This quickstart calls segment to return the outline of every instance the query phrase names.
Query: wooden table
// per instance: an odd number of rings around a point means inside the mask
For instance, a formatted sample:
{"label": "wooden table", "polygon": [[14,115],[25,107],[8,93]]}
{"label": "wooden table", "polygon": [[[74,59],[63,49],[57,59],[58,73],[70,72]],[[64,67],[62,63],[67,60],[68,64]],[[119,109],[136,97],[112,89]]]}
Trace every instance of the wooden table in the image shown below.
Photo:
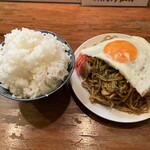
{"label": "wooden table", "polygon": [[[109,121],[95,115],[83,106],[72,91],[70,84],[67,84],[62,90],[43,101],[29,102],[21,102],[9,100],[0,96],[0,149],[5,150],[68,150],[66,149],[75,150],[83,149],[88,150],[150,150],[150,119],[142,122],[131,124],[122,124]],[[12,29],[26,27],[32,29],[40,29],[52,31],[64,37],[72,46],[75,51],[80,44],[92,37],[103,33],[116,32],[145,37],[150,43],[150,8],[134,8],[128,7],[124,8],[112,7],[83,7],[78,4],[63,4],[41,3],[28,3],[6,2],[0,2],[0,42],[2,42],[5,34],[10,32]]]}

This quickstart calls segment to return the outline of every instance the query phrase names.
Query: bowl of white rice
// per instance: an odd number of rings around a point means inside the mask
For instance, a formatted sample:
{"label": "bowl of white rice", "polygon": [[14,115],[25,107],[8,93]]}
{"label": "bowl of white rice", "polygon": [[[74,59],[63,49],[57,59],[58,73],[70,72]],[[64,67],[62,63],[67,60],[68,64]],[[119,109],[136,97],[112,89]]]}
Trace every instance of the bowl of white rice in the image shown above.
{"label": "bowl of white rice", "polygon": [[9,33],[4,36],[4,42],[0,44],[0,94],[5,97],[13,100],[28,101],[41,99],[47,97],[57,91],[66,84],[66,83],[70,78],[72,74],[74,68],[75,60],[73,51],[69,43],[65,39],[54,33],[49,31],[39,30],[33,30],[25,28],[20,29],[14,29]]}

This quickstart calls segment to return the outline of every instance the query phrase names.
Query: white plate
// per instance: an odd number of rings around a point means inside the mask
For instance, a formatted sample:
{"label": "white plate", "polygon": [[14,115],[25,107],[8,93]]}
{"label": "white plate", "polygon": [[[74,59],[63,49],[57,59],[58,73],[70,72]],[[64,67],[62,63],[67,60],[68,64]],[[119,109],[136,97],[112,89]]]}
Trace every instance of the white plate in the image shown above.
{"label": "white plate", "polygon": [[[126,123],[130,123],[142,121],[147,119],[150,118],[150,112],[139,115],[130,114],[125,112],[122,112],[118,110],[104,106],[103,105],[94,103],[94,104],[90,102],[89,97],[90,95],[87,90],[82,87],[81,82],[81,78],[78,77],[76,73],[76,70],[74,70],[74,71],[71,78],[71,84],[74,92],[83,105],[91,111],[97,115],[101,117],[112,121]],[[77,57],[79,53],[79,51],[86,47],[88,47],[98,43],[107,35],[122,37],[130,37],[129,35],[114,33],[104,34],[96,36],[88,40],[81,45],[79,47],[76,51],[75,53],[75,57]]]}

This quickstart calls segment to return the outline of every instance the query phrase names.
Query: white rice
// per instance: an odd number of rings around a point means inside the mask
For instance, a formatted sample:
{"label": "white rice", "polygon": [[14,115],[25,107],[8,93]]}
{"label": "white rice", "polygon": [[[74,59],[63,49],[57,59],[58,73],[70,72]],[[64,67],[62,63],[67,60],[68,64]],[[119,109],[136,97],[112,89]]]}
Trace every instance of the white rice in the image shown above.
{"label": "white rice", "polygon": [[3,87],[10,90],[13,95],[20,98],[34,98],[48,93],[58,87],[64,79],[68,74],[67,68],[70,61],[70,55],[65,51],[69,51],[69,47],[65,44],[57,40],[57,37],[50,34],[42,33],[39,31],[30,30],[26,28],[22,28],[22,30],[15,29],[10,33],[5,35],[4,46],[0,45],[0,81]]}

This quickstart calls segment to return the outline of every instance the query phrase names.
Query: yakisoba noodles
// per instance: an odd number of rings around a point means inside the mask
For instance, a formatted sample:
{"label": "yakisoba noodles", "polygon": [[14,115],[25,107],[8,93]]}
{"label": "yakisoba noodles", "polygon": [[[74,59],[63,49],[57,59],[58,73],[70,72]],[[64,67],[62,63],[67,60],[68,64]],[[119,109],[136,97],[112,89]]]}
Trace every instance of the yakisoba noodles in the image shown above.
{"label": "yakisoba noodles", "polygon": [[[145,96],[146,97],[141,97],[141,96],[124,77],[120,74],[118,70],[115,69],[107,64],[102,60],[98,58],[85,55],[80,55],[77,59],[77,63],[76,67],[78,75],[80,74],[83,79],[82,84],[82,86],[88,90],[90,94],[89,100],[90,99],[92,103],[99,103],[101,104],[109,107],[118,109],[118,110],[130,113],[137,114],[148,112],[150,107],[150,98]],[[101,41],[109,40],[116,37],[107,36]]]}

